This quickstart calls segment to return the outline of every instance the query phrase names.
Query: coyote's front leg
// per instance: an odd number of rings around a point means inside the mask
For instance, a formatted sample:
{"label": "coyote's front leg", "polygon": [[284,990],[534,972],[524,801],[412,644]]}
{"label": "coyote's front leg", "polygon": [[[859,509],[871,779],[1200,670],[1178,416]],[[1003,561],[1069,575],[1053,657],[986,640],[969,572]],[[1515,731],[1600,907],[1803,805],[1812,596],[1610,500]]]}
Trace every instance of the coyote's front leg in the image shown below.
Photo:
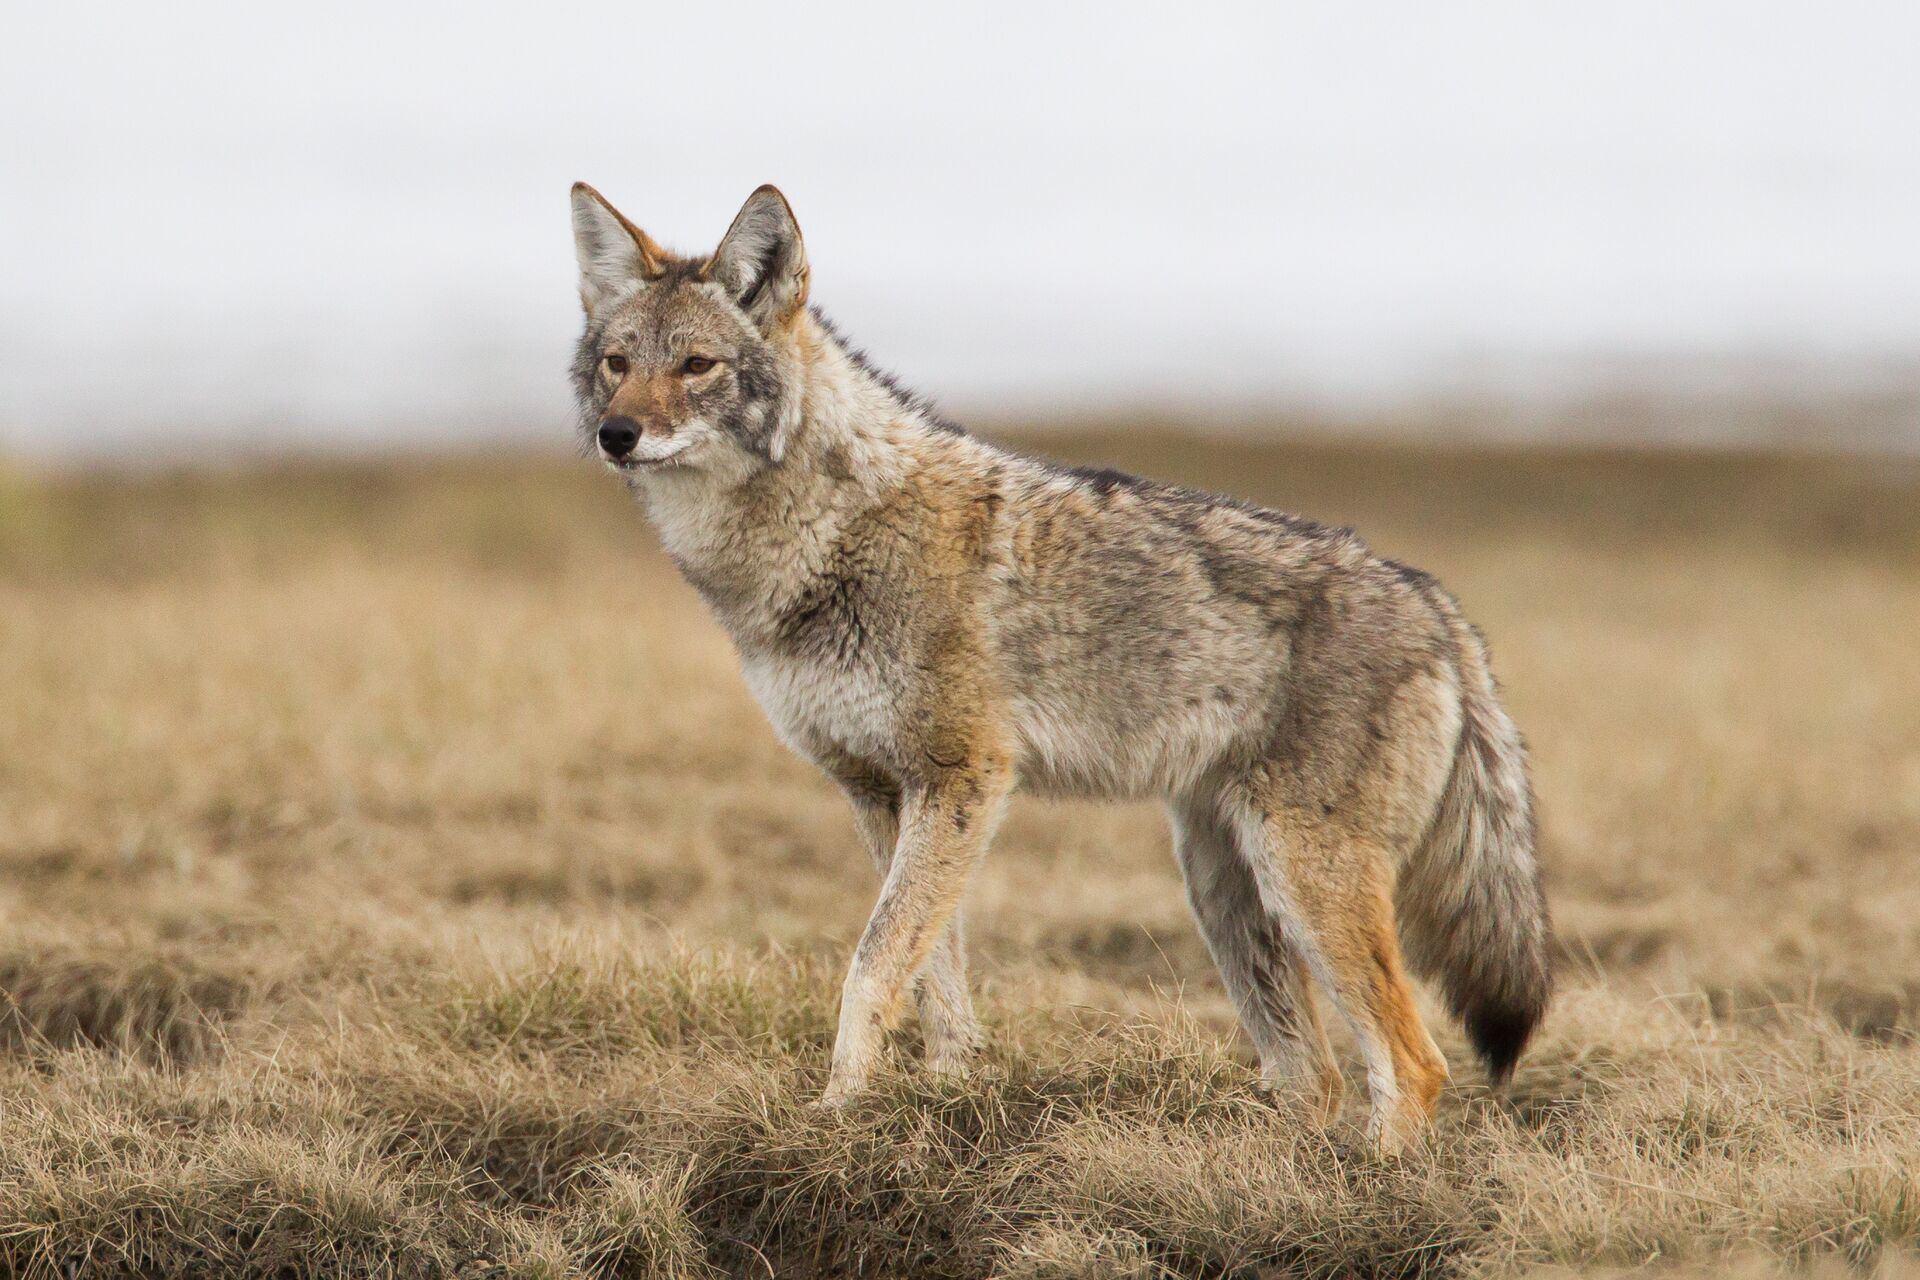
{"label": "coyote's front leg", "polygon": [[947,931],[971,870],[986,848],[1003,809],[1010,782],[1008,769],[971,763],[943,770],[902,794],[898,839],[877,903],[857,947],[843,989],[840,1017],[830,1076],[823,1102],[842,1104],[867,1083],[887,1029],[892,1025],[911,984]]}
{"label": "coyote's front leg", "polygon": [[[968,990],[961,908],[956,908],[918,976],[915,989],[928,1067],[935,1074],[954,1077],[965,1075],[980,1044],[980,1033]],[[863,780],[842,781],[856,825],[880,876],[884,879],[891,867],[899,837],[899,793],[879,790]]]}

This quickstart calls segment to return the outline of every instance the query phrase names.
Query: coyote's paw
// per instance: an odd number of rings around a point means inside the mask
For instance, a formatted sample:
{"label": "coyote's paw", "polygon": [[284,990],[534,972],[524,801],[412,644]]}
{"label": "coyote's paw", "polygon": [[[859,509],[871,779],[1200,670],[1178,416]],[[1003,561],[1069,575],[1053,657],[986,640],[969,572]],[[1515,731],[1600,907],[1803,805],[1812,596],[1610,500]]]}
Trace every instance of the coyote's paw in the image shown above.
{"label": "coyote's paw", "polygon": [[1297,1110],[1305,1119],[1321,1128],[1329,1127],[1338,1119],[1344,1095],[1344,1083],[1338,1071],[1329,1064],[1308,1076],[1288,1071],[1265,1071],[1256,1082],[1256,1088],[1273,1100],[1276,1105]]}
{"label": "coyote's paw", "polygon": [[942,1082],[956,1082],[966,1080],[972,1073],[976,1056],[971,1044],[930,1051],[925,1061],[925,1068],[929,1075]]}
{"label": "coyote's paw", "polygon": [[820,1112],[843,1112],[851,1107],[863,1089],[863,1085],[842,1080],[830,1080],[824,1092],[809,1104],[810,1109]]}

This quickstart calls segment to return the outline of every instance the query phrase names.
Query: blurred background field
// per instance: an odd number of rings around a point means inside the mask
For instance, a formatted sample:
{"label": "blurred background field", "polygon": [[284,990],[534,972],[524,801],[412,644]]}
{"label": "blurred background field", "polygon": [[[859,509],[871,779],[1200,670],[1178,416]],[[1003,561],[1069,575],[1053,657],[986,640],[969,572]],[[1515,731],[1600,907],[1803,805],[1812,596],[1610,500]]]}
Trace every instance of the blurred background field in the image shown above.
{"label": "blurred background field", "polygon": [[905,1071],[844,1120],[804,1111],[824,1072],[840,970],[875,888],[836,792],[778,746],[743,688],[726,645],[617,485],[589,464],[540,454],[332,461],[213,471],[10,475],[0,502],[0,992],[0,1253],[10,1268],[218,1266],[258,1274],[468,1268],[472,1273],[829,1275],[1512,1274],[1554,1264],[1875,1261],[1920,1237],[1920,749],[1920,467],[1909,463],[1726,454],[1223,444],[1130,423],[1040,440],[1054,456],[1134,467],[1362,527],[1378,549],[1439,572],[1483,625],[1536,758],[1564,991],[1507,1109],[1489,1104],[1457,1034],[1442,1037],[1458,1077],[1431,1150],[1382,1166],[1345,1123],[1324,1138],[1261,1097],[1179,890],[1161,817],[1150,808],[1018,805],[969,899],[978,988],[993,1039],[978,1087],[948,1091]]}

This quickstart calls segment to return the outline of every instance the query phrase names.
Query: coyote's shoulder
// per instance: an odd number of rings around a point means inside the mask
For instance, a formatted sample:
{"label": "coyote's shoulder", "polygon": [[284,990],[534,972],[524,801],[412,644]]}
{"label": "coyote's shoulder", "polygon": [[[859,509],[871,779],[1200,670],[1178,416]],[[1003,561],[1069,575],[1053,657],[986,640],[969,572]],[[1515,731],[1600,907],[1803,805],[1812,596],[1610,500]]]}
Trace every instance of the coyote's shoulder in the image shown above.
{"label": "coyote's shoulder", "polygon": [[588,323],[576,369],[584,422],[600,454],[628,480],[672,556],[734,638],[748,682],[784,739],[842,784],[886,883],[849,977],[830,1096],[847,1097],[865,1080],[895,1002],[919,979],[935,1065],[962,1065],[975,1034],[955,918],[959,889],[1012,791],[1167,802],[1191,903],[1271,1080],[1335,1087],[1309,986],[1319,984],[1355,1026],[1368,1059],[1375,1134],[1396,1143],[1426,1118],[1446,1072],[1401,979],[1402,956],[1438,979],[1497,1077],[1507,1073],[1547,1000],[1546,917],[1533,856],[1533,809],[1522,744],[1498,699],[1482,640],[1431,576],[1372,554],[1353,532],[1121,472],[1062,467],[1013,454],[962,433],[873,369],[807,303],[809,273],[791,212],[771,188],[755,194],[710,259],[675,259],[583,188],[574,205]]}

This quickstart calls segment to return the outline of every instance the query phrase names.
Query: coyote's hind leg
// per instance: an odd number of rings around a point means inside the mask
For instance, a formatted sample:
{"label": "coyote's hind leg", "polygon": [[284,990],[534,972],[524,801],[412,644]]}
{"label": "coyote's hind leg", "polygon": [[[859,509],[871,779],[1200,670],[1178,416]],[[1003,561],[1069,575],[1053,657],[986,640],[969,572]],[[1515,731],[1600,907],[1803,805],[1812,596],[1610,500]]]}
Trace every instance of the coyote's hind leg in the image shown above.
{"label": "coyote's hind leg", "polygon": [[1324,1123],[1337,1113],[1344,1087],[1320,1017],[1303,957],[1283,934],[1279,922],[1263,907],[1255,881],[1211,798],[1170,805],[1176,850],[1190,906],[1236,1010],[1260,1058],[1262,1079],[1270,1089],[1300,1092]]}
{"label": "coyote's hind leg", "polygon": [[1254,798],[1244,804],[1235,827],[1268,909],[1294,922],[1309,965],[1353,1029],[1366,1059],[1370,1100],[1369,1136],[1385,1151],[1399,1151],[1427,1125],[1448,1075],[1446,1063],[1420,1018],[1403,965],[1390,896],[1392,877],[1390,858],[1378,845],[1314,813]]}

